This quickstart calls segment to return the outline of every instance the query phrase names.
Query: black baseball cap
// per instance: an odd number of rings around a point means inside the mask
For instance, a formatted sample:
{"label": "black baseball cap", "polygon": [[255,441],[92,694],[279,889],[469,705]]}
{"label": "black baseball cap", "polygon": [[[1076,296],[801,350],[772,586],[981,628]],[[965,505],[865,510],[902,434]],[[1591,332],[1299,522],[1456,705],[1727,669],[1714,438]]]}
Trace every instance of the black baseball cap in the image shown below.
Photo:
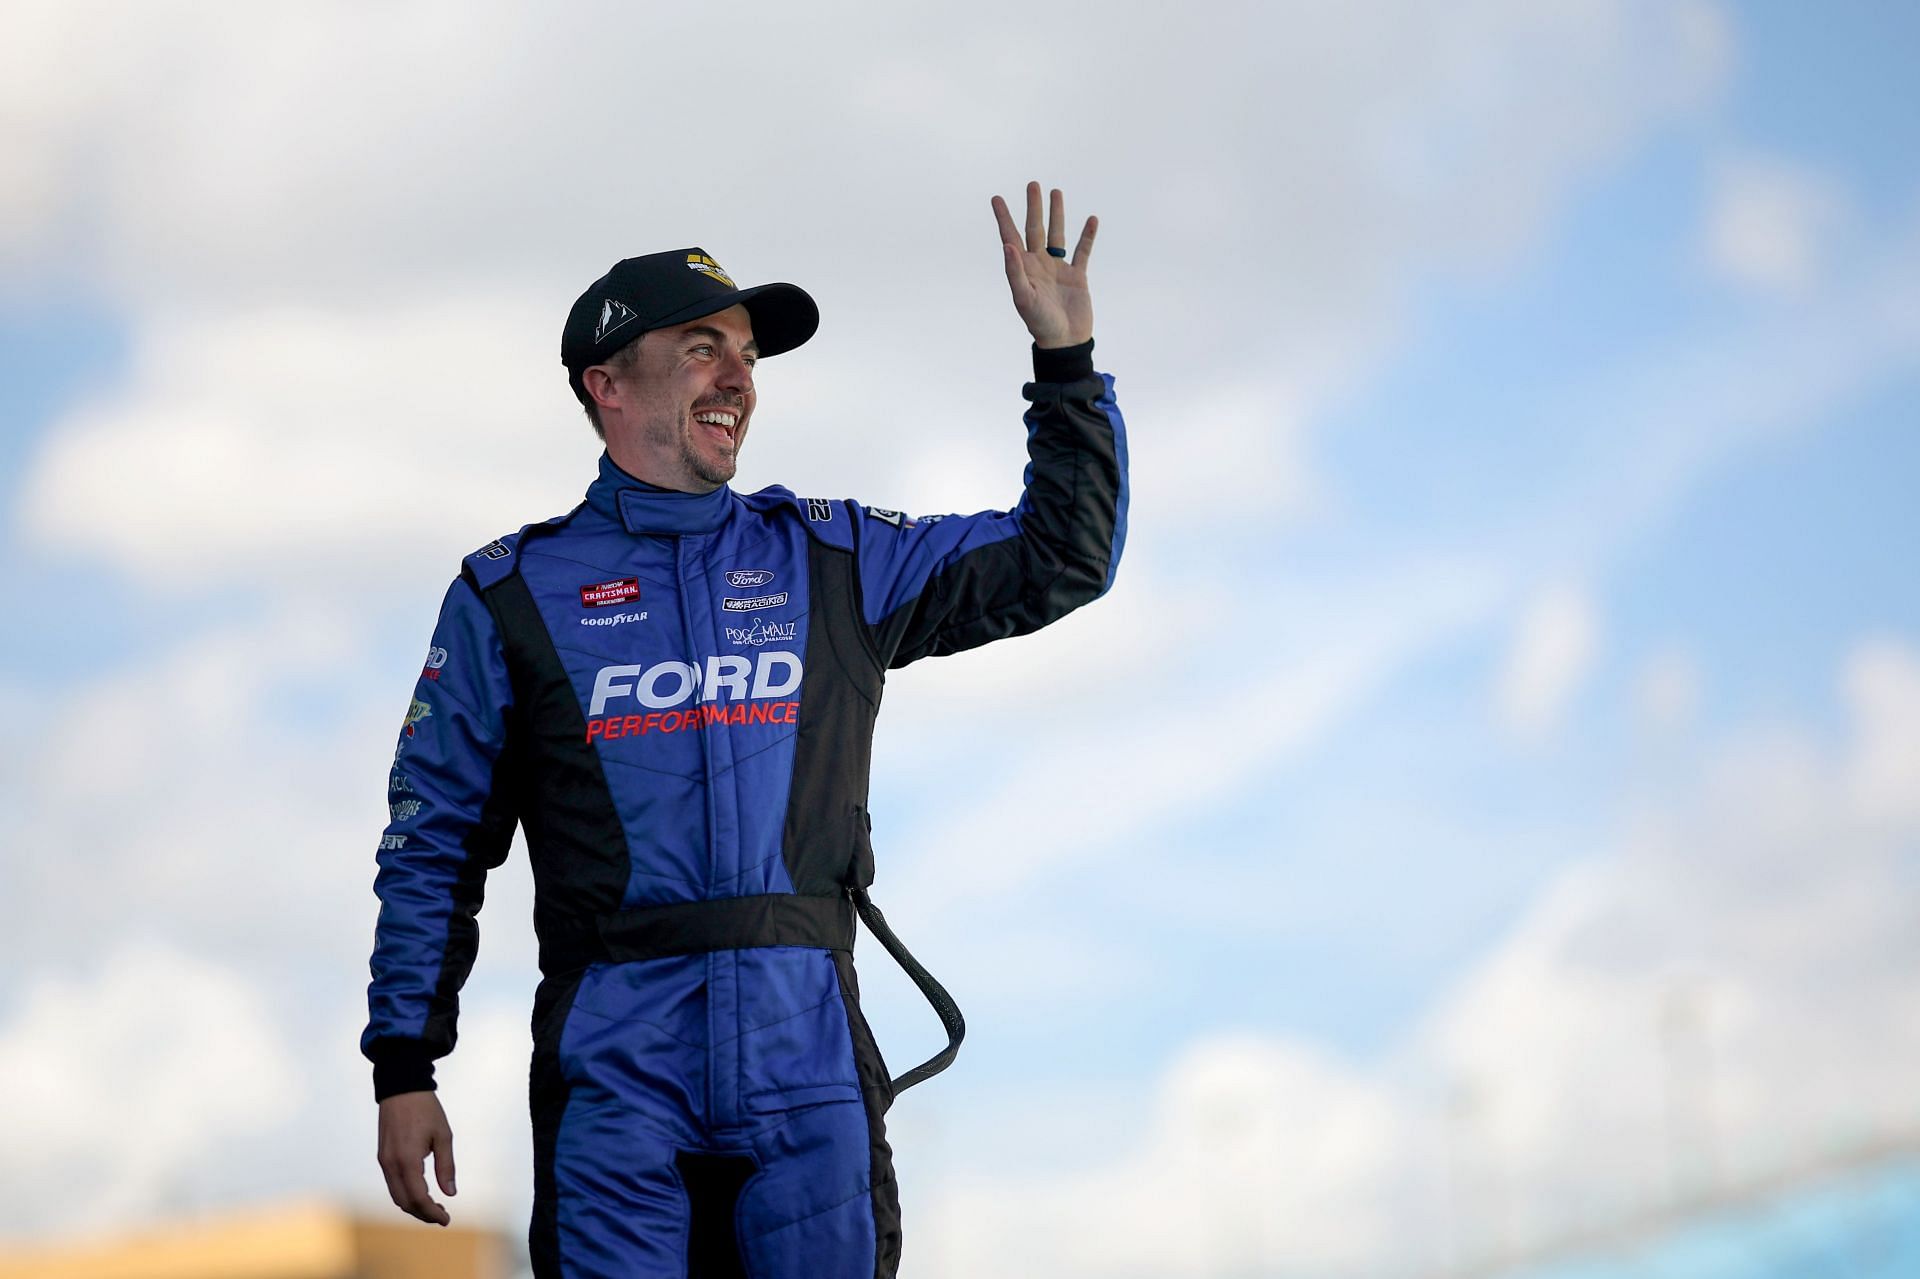
{"label": "black baseball cap", "polygon": [[647,331],[679,324],[738,305],[747,306],[760,356],[766,357],[792,350],[807,341],[818,329],[818,306],[805,291],[790,283],[772,283],[741,289],[703,249],[693,247],[620,260],[572,305],[563,330],[560,356],[575,394],[584,405],[589,401],[582,382],[583,370],[601,363]]}

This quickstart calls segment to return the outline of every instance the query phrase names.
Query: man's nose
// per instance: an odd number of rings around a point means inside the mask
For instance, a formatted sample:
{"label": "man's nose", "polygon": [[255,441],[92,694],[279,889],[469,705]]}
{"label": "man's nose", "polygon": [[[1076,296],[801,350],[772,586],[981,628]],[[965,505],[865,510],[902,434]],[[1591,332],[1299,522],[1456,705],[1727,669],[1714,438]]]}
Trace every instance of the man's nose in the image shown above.
{"label": "man's nose", "polygon": [[720,384],[743,392],[752,390],[752,369],[740,352],[729,350],[724,355],[719,376]]}

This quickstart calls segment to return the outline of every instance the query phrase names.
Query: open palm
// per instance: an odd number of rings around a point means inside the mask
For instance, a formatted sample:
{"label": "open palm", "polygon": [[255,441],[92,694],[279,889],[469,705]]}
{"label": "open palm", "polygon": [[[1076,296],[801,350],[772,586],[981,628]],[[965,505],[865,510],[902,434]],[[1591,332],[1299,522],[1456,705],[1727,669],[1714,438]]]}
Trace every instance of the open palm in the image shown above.
{"label": "open palm", "polygon": [[1048,222],[1043,225],[1040,184],[1031,181],[1026,187],[1026,213],[1024,239],[1004,200],[996,194],[991,203],[1000,229],[1005,267],[1015,307],[1039,348],[1075,346],[1092,338],[1093,324],[1091,297],[1087,282],[1087,267],[1098,226],[1098,217],[1088,216],[1071,257],[1049,253],[1048,249],[1064,250],[1066,223],[1063,193],[1058,189],[1051,190]]}

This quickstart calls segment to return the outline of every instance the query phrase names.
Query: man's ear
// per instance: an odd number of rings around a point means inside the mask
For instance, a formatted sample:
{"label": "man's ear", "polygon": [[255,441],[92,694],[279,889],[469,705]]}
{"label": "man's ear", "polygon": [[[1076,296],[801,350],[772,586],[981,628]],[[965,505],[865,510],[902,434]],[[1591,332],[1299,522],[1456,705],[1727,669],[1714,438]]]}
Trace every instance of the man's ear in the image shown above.
{"label": "man's ear", "polygon": [[582,384],[588,395],[601,410],[610,408],[619,409],[621,402],[621,393],[610,371],[604,366],[595,365],[582,372]]}

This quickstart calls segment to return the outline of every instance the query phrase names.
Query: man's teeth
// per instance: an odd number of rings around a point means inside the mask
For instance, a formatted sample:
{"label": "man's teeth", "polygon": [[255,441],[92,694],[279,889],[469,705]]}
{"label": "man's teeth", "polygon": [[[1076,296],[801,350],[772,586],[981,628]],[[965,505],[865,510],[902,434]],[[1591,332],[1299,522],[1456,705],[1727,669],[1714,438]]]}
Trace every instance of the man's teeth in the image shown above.
{"label": "man's teeth", "polygon": [[731,413],[716,411],[703,411],[694,415],[697,421],[731,428],[737,423],[737,416]]}

